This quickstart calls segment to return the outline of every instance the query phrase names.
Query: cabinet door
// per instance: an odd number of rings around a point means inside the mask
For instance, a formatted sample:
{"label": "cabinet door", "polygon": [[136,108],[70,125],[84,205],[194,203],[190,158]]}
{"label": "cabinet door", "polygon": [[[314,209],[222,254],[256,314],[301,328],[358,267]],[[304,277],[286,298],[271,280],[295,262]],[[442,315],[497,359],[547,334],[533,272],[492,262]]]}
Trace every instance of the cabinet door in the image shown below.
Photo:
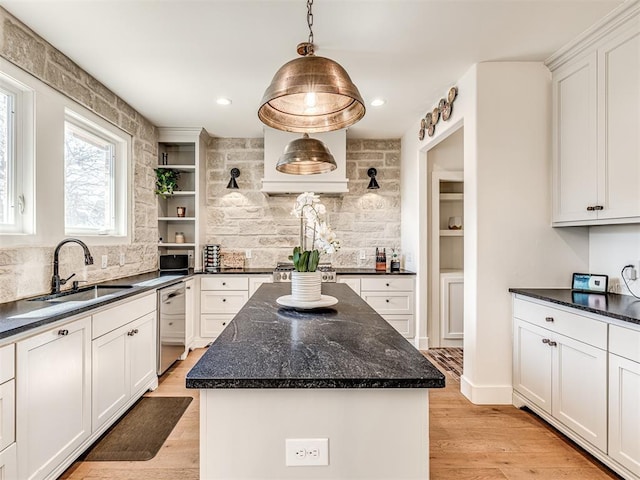
{"label": "cabinet door", "polygon": [[553,163],[553,222],[592,220],[597,219],[597,211],[587,211],[587,207],[597,205],[598,199],[596,119],[596,95],[597,57],[595,53],[578,59],[560,68],[554,72],[552,83],[553,107]]}
{"label": "cabinet door", "polygon": [[552,358],[553,351],[544,340],[548,340],[551,332],[515,318],[514,325],[514,366],[513,377],[514,389],[546,412],[551,413]]}
{"label": "cabinet door", "polygon": [[0,480],[18,480],[17,469],[17,463],[16,444],[14,443],[9,447],[2,451],[0,451]]}
{"label": "cabinet door", "polygon": [[253,276],[249,277],[249,296],[250,298],[263,283],[273,283],[273,275],[261,275],[259,276]]}
{"label": "cabinet door", "polygon": [[156,333],[156,313],[151,313],[133,322],[127,326],[128,356],[130,363],[130,387],[131,395],[135,396],[148,385],[148,384],[156,375],[156,346],[157,342]]}
{"label": "cabinet door", "polygon": [[0,450],[2,450],[15,441],[15,381],[11,380],[0,385]]}
{"label": "cabinet door", "polygon": [[640,364],[618,356],[609,354],[609,455],[632,472],[640,476]]}
{"label": "cabinet door", "polygon": [[640,216],[640,156],[640,143],[638,139],[640,132],[640,20],[636,17],[623,31],[598,49],[598,62],[599,70],[598,87],[599,111],[605,113],[598,116],[599,122],[598,131],[603,133],[599,146],[600,167],[599,176],[600,181],[599,202],[605,208],[597,214],[599,219],[610,219]]}
{"label": "cabinet door", "polygon": [[344,283],[348,285],[357,295],[361,295],[361,282],[360,278],[348,278],[338,277],[337,280],[338,283]]}
{"label": "cabinet door", "polygon": [[605,453],[607,449],[607,356],[606,351],[557,334],[553,339],[558,344],[548,348],[554,352],[554,360],[552,394],[552,415],[579,435]]}
{"label": "cabinet door", "polygon": [[195,335],[195,301],[196,295],[195,288],[195,281],[191,279],[185,282],[185,342],[186,352],[189,351]]}
{"label": "cabinet door", "polygon": [[127,339],[125,327],[111,332],[93,341],[92,350],[92,431],[96,431],[122,407],[130,399],[130,384],[129,371],[126,360],[126,345]]}
{"label": "cabinet door", "polygon": [[40,479],[45,477],[89,436],[91,431],[91,318],[85,318],[32,337],[17,343],[16,372],[16,415],[18,454],[18,471],[21,479]]}

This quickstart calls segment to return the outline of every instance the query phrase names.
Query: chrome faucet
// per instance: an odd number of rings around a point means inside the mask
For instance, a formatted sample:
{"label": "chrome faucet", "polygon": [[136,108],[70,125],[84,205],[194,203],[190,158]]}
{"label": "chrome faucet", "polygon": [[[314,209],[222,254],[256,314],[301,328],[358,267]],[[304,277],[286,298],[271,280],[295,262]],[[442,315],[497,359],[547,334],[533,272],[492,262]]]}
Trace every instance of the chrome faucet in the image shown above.
{"label": "chrome faucet", "polygon": [[60,242],[56,247],[54,252],[53,269],[53,274],[51,282],[51,294],[56,294],[60,292],[60,287],[75,275],[75,273],[65,279],[61,279],[59,275],[59,251],[62,246],[67,243],[77,243],[84,249],[84,261],[85,265],[89,265],[93,264],[93,258],[86,244],[79,239],[71,238],[67,238]]}

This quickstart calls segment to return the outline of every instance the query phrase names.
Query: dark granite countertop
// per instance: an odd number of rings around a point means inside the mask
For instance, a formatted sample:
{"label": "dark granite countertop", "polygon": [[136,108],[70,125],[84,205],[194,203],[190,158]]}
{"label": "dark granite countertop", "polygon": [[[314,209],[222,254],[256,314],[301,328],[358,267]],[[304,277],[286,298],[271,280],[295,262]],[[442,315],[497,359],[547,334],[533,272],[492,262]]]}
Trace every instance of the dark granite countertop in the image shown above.
{"label": "dark granite countertop", "polygon": [[[159,271],[155,271],[99,283],[98,285],[134,285],[134,286],[110,295],[84,302],[62,303],[52,303],[44,301],[32,301],[28,299],[19,300],[0,304],[0,341],[11,336],[78,314],[83,313],[110,304],[146,291],[155,290],[179,282],[192,275],[160,275]],[[81,290],[87,287],[83,283]]]}
{"label": "dark granite countertop", "polygon": [[[401,269],[402,270],[392,272],[388,270],[384,271],[378,271],[373,268],[345,267],[336,268],[336,273],[339,275],[416,275],[415,272]],[[210,271],[199,271],[198,274],[243,274],[247,275],[258,274],[272,274],[274,270],[274,267],[256,267],[252,268],[226,269],[221,269]]]}
{"label": "dark granite countertop", "polygon": [[361,275],[365,276],[372,275],[411,275],[415,276],[417,274],[414,272],[402,269],[399,271],[392,271],[394,272],[388,270],[384,271],[378,271],[373,268],[356,268],[343,267],[335,269],[338,275]]}
{"label": "dark granite countertop", "polygon": [[640,300],[631,296],[614,294],[602,294],[577,292],[570,289],[532,289],[510,288],[509,292],[577,309],[636,324],[640,324]]}
{"label": "dark granite countertop", "polygon": [[262,284],[230,323],[187,375],[186,384],[188,388],[439,388],[445,386],[444,375],[366,303],[345,284],[326,283],[321,286],[323,294],[334,296],[340,301],[330,308],[301,312],[277,306],[276,298],[290,293],[290,283]]}

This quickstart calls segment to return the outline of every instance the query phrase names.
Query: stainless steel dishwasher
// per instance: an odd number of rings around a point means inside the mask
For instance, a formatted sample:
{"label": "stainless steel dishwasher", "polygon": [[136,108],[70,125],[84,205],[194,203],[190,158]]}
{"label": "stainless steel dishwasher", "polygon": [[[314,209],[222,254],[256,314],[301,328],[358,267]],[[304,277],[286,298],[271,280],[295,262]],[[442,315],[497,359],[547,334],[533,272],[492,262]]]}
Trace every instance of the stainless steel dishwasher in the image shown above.
{"label": "stainless steel dishwasher", "polygon": [[185,282],[181,282],[158,290],[158,330],[157,353],[157,374],[161,375],[181,356],[185,353],[186,346],[185,337]]}

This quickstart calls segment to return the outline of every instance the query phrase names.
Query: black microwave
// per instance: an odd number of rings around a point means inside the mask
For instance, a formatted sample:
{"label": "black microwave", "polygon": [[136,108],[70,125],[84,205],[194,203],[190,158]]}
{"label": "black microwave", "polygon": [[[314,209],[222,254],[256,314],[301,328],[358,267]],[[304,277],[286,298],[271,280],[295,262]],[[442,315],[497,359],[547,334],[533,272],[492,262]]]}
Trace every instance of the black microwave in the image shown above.
{"label": "black microwave", "polygon": [[161,272],[165,271],[169,271],[179,273],[176,271],[183,271],[188,270],[189,266],[189,259],[187,254],[178,254],[172,255],[167,254],[159,256],[159,269]]}

